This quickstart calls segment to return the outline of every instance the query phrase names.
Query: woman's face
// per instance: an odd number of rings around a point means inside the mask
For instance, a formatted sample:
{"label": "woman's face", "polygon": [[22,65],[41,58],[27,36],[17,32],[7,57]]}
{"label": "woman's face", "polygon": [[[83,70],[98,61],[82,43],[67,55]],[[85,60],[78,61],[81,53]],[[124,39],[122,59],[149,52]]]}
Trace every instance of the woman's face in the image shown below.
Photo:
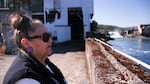
{"label": "woman's face", "polygon": [[[36,38],[32,40],[31,39],[31,43],[33,48],[33,55],[37,56],[41,58],[45,57],[43,58],[45,58],[52,53],[52,47],[51,49],[52,43],[52,38],[50,37],[48,41],[49,42],[45,42],[41,39],[43,38]],[[32,34],[32,36],[39,36],[43,34],[44,33],[48,32],[47,28],[42,24],[38,24],[37,26],[38,26],[36,29],[35,33]]]}

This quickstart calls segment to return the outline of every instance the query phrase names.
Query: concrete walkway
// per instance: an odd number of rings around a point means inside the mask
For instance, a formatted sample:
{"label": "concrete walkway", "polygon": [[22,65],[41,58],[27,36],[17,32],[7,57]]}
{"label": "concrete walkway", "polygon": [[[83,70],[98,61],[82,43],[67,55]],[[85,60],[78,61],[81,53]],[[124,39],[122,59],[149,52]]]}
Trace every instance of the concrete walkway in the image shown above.
{"label": "concrete walkway", "polygon": [[55,54],[51,56],[53,57],[50,57],[50,60],[54,63],[60,68],[68,82],[68,84],[89,84],[88,74],[87,73],[87,69],[85,57],[84,52],[80,52],[80,51],[78,52],[68,52],[65,54]]}

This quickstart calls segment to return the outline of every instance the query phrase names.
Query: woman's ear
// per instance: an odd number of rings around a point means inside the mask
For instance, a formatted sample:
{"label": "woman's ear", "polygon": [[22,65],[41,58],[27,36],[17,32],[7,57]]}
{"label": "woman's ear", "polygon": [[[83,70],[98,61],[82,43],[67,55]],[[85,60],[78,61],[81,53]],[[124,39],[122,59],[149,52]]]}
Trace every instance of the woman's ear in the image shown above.
{"label": "woman's ear", "polygon": [[25,48],[27,48],[29,45],[30,44],[28,39],[26,38],[22,38],[21,41],[21,45]]}

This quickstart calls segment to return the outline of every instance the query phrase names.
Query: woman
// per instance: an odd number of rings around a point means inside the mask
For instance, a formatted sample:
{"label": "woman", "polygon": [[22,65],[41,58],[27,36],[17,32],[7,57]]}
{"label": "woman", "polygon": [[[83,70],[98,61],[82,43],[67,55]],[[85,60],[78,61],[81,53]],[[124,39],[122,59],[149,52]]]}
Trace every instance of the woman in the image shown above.
{"label": "woman", "polygon": [[3,81],[3,84],[66,84],[65,80],[62,74],[58,68],[52,63],[51,63],[47,57],[48,55],[52,53],[52,49],[51,48],[52,44],[52,40],[51,35],[48,31],[46,27],[44,25],[40,20],[33,20],[28,17],[24,14],[18,13],[14,14],[13,14],[10,19],[12,27],[15,29],[15,39],[16,43],[19,48],[18,54],[11,66],[7,72]]}

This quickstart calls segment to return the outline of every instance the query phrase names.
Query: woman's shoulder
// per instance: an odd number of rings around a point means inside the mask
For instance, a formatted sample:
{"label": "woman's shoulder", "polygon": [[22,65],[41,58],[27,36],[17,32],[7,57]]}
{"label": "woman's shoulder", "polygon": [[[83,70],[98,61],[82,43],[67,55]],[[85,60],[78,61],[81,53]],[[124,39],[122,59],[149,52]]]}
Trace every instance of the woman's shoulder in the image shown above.
{"label": "woman's shoulder", "polygon": [[24,78],[19,80],[14,84],[40,84],[38,81],[30,78]]}

